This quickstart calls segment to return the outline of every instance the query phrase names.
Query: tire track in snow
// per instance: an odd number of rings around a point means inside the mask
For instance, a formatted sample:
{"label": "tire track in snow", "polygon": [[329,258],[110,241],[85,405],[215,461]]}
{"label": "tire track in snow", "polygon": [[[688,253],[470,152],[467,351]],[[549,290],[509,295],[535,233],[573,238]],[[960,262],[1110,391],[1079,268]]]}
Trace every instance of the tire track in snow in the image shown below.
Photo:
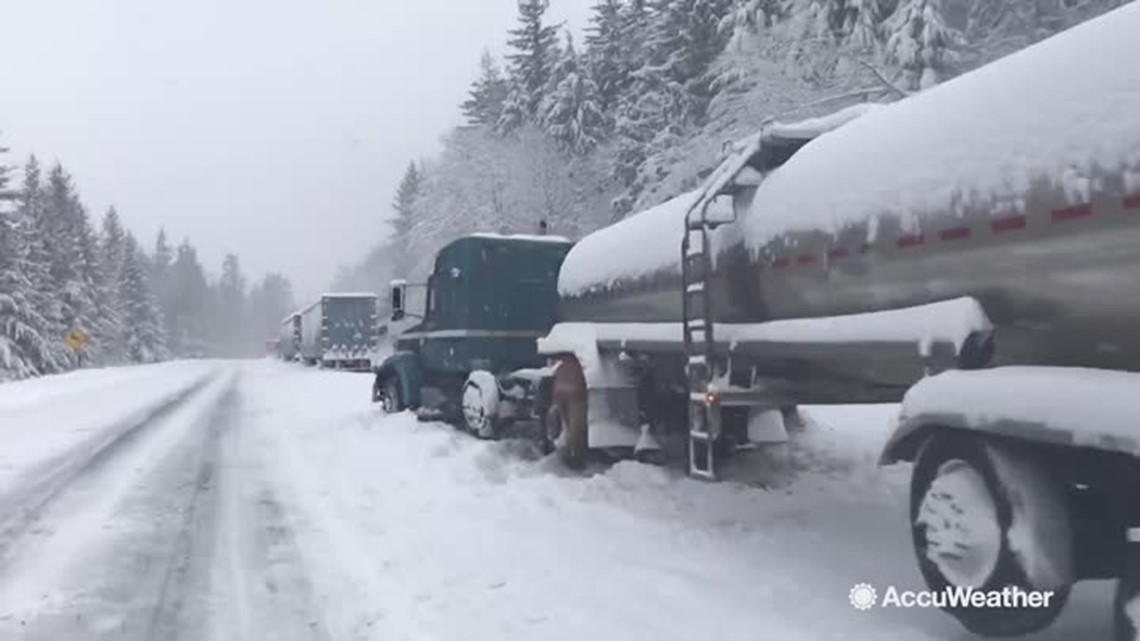
{"label": "tire track in snow", "polygon": [[[107,464],[58,492],[59,502],[80,503],[88,495],[104,502],[101,527],[111,535],[69,551],[70,562],[56,564],[40,577],[38,563],[26,563],[22,573],[56,598],[45,600],[24,593],[0,572],[0,640],[13,630],[29,641],[68,639],[205,640],[232,641],[270,639],[277,641],[326,641],[330,638],[318,614],[307,570],[295,543],[293,529],[272,488],[264,481],[257,448],[245,447],[242,407],[236,376],[185,402],[196,407],[175,409],[170,420],[184,425],[147,426],[134,448],[129,440]],[[114,474],[140,462],[145,469],[107,498],[99,478],[102,473]],[[42,511],[45,524],[58,530],[79,528],[52,501]],[[49,541],[41,549],[30,539],[19,546],[31,559],[57,550]],[[4,602],[6,595],[20,595],[23,609]],[[136,449],[150,449],[156,456],[142,462]],[[155,438],[168,442],[161,450],[144,443]]]}
{"label": "tire track in snow", "polygon": [[151,420],[123,431],[51,488],[39,502],[16,536],[8,538],[6,563],[0,571],[0,639],[6,629],[19,629],[21,639],[123,638],[136,624],[141,601],[159,592],[160,584],[152,579],[164,569],[152,540],[173,522],[184,521],[186,504],[176,500],[198,477],[210,431],[198,429],[211,422],[216,402],[234,388],[234,376],[210,377],[151,415]]}
{"label": "tire track in snow", "polygon": [[92,475],[97,475],[112,465],[119,454],[141,438],[152,428],[175,414],[191,399],[217,377],[215,372],[193,382],[156,406],[148,410],[141,418],[108,430],[101,431],[98,435],[81,443],[71,451],[45,463],[28,474],[23,484],[0,497],[0,575],[8,564],[10,548],[37,525],[43,514],[60,495],[73,485]]}

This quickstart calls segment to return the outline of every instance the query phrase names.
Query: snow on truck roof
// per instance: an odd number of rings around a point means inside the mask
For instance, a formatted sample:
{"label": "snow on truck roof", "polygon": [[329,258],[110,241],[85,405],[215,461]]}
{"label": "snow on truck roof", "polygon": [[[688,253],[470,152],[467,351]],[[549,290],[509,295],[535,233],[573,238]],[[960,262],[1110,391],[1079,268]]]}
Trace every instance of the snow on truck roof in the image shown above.
{"label": "snow on truck roof", "polygon": [[543,235],[512,234],[508,235],[491,233],[472,233],[468,237],[475,238],[509,240],[515,240],[535,242],[545,242],[561,244],[567,244],[573,242],[569,239],[561,236]]}
{"label": "snow on truck roof", "polygon": [[[768,123],[759,134],[767,138],[815,138],[765,178],[741,224],[747,244],[755,251],[786,232],[820,229],[832,231],[882,215],[897,215],[912,223],[919,217],[966,204],[963,196],[970,195],[998,212],[1002,203],[1016,204],[1034,182],[1045,179],[1078,193],[1094,168],[1123,172],[1129,191],[1140,192],[1140,73],[1126,61],[1140,59],[1140,3],[1132,3],[921,93],[889,105],[856,105],[827,116],[794,123]],[[701,193],[698,189],[636,214],[585,237],[568,253],[559,278],[559,295],[572,296],[657,272],[678,269],[685,214]]]}
{"label": "snow on truck roof", "polygon": [[1042,180],[1059,187],[1074,200],[1088,199],[1085,187],[1095,170],[1123,173],[1132,191],[1140,190],[1140,74],[1132,61],[1140,60],[1140,3],[1132,3],[921,93],[872,112],[808,144],[767,178],[742,222],[749,245],[755,250],[785,232],[818,229],[831,231],[881,215],[898,217],[911,226],[925,215],[976,206],[997,213],[1020,206],[1030,186]]}

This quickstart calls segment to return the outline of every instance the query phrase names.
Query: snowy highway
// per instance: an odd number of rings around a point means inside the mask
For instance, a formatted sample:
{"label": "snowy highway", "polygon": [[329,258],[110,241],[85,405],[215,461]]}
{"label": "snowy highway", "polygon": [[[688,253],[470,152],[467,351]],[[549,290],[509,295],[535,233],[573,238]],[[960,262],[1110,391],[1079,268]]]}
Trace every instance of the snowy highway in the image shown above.
{"label": "snowy highway", "polygon": [[[88,371],[0,386],[0,639],[420,640],[487,639],[869,639],[962,640],[974,638],[937,610],[850,607],[847,593],[856,582],[921,590],[906,527],[907,469],[877,469],[874,463],[892,407],[806,408],[809,424],[785,453],[750,461],[739,475],[768,481],[769,490],[740,482],[700,483],[671,471],[627,462],[574,475],[520,443],[478,441],[443,425],[419,423],[410,415],[386,416],[368,402],[371,379],[366,375],[320,371],[268,361],[185,361],[152,366]],[[1079,585],[1058,624],[1036,639],[1110,639],[1110,585]]]}

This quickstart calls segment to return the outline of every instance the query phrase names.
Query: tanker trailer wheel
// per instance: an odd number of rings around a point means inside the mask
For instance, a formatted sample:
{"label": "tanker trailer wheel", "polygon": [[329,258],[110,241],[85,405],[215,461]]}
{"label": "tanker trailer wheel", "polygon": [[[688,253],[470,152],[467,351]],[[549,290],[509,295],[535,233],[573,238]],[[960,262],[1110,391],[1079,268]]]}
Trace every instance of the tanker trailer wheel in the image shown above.
{"label": "tanker trailer wheel", "polygon": [[1123,571],[1118,581],[1114,604],[1114,641],[1136,641],[1140,636],[1140,544],[1130,542],[1127,549]]}
{"label": "tanker trailer wheel", "polygon": [[937,593],[965,587],[984,592],[999,592],[1008,587],[1026,591],[1053,591],[1044,606],[1010,604],[1006,607],[977,607],[966,604],[942,607],[970,631],[982,637],[1014,637],[1040,631],[1053,623],[1066,603],[1073,578],[1073,541],[1066,493],[1032,453],[993,442],[977,435],[948,431],[933,436],[921,450],[912,475],[910,506],[913,544],[922,573],[930,590]]}
{"label": "tanker trailer wheel", "polygon": [[1140,631],[1140,575],[1133,571],[1131,576],[1127,574],[1119,579],[1114,604],[1114,641],[1134,641],[1139,638],[1138,631]]}
{"label": "tanker trailer wheel", "polygon": [[498,383],[493,374],[486,371],[477,370],[470,373],[465,384],[462,399],[462,409],[465,430],[482,439],[492,439],[495,435],[495,425],[500,401]]}

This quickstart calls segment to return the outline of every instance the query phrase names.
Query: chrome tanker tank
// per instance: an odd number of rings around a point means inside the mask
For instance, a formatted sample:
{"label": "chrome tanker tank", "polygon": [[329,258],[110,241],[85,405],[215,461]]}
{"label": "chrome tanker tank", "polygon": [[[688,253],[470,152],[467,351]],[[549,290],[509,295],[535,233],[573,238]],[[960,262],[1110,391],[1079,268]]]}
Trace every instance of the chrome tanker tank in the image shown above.
{"label": "chrome tanker tank", "polygon": [[[792,125],[770,124],[759,135],[759,145],[739,144],[751,154],[731,200],[735,219],[712,233],[716,257],[711,289],[715,321],[725,323],[761,323],[774,320],[825,317],[909,307],[967,296],[978,300],[996,329],[997,363],[1047,364],[1140,370],[1140,96],[1140,71],[1122,61],[1140,59],[1140,41],[1126,30],[1089,27],[1062,34],[934,88],[889,105],[854,107],[828,118]],[[681,247],[687,213],[702,193],[698,189],[583,238],[567,257],[560,276],[560,321],[640,323],[682,322]],[[1140,6],[1118,10],[1114,19],[1132,21],[1140,34]]]}

